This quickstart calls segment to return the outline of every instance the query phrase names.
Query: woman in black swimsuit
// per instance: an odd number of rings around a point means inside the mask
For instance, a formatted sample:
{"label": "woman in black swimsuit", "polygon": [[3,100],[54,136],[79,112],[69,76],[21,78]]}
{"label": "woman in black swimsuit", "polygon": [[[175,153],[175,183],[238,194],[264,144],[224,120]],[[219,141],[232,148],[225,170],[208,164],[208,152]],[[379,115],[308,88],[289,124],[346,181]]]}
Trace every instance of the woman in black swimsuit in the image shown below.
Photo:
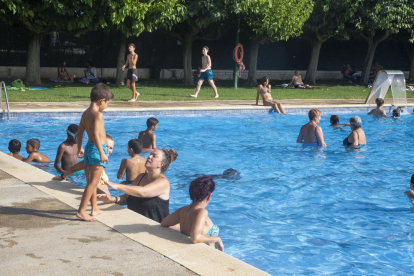
{"label": "woman in black swimsuit", "polygon": [[118,203],[122,205],[127,204],[128,209],[132,210],[153,220],[160,222],[167,216],[169,215],[170,184],[168,180],[163,174],[167,169],[171,163],[175,161],[178,155],[174,149],[154,149],[146,161],[145,166],[148,172],[138,175],[131,185],[118,184],[107,181],[103,182],[113,189],[119,190],[125,193],[124,195],[115,197],[106,194],[98,195],[99,199],[106,203]]}
{"label": "woman in black swimsuit", "polygon": [[75,75],[72,77],[70,76],[68,71],[65,66],[66,66],[66,61],[62,60],[61,60],[58,67],[58,78],[56,78],[60,81],[69,81],[73,82],[74,80]]}

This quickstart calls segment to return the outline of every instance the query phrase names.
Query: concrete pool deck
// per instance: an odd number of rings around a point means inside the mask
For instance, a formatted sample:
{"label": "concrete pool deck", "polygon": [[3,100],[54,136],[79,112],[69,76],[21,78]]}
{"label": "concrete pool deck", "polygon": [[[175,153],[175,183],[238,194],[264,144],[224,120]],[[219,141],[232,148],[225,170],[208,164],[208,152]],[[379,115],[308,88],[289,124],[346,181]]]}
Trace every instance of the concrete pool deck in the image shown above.
{"label": "concrete pool deck", "polygon": [[[258,105],[254,105],[254,101],[246,100],[207,100],[199,101],[196,100],[192,101],[138,101],[133,103],[113,101],[105,111],[110,112],[141,111],[165,111],[172,110],[176,111],[207,110],[249,110],[253,111],[258,110],[269,110],[271,107],[263,106],[260,100]],[[83,112],[88,106],[90,102],[11,102],[10,109],[12,113],[26,113],[75,112]],[[289,100],[280,100],[286,109],[325,108],[369,108],[376,105],[366,105],[364,99],[293,99]],[[391,106],[393,100],[387,98],[385,101],[385,106]],[[407,99],[408,106],[414,106],[414,98]],[[1,109],[6,110],[6,105],[3,101]]]}
{"label": "concrete pool deck", "polygon": [[98,222],[83,222],[74,217],[84,189],[65,181],[51,181],[52,175],[38,168],[20,161],[0,152],[0,188],[1,192],[0,203],[0,257],[2,264],[2,275],[86,275],[176,275],[269,275],[262,271],[237,259],[204,244],[192,244],[188,237],[174,230],[162,227],[158,223],[116,204],[100,204],[100,208],[106,213],[97,217]]}

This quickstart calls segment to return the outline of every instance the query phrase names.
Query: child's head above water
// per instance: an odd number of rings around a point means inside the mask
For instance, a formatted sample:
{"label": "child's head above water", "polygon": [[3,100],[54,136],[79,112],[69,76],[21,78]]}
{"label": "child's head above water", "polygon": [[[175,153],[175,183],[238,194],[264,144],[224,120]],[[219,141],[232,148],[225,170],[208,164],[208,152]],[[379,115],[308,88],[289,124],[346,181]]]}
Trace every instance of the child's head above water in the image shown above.
{"label": "child's head above water", "polygon": [[377,107],[379,107],[383,105],[384,104],[384,100],[381,98],[377,98],[375,101],[377,105]]}
{"label": "child's head above water", "polygon": [[128,149],[130,149],[134,152],[132,153],[139,154],[142,150],[143,144],[141,140],[137,139],[130,139],[128,143]]}
{"label": "child's head above water", "polygon": [[204,177],[199,177],[193,180],[190,185],[189,190],[190,197],[193,202],[196,201],[203,201],[210,194],[215,190],[215,182],[214,182],[212,177],[210,176],[202,176]]}
{"label": "child's head above water", "polygon": [[74,137],[72,138],[76,140],[76,137],[78,129],[78,125],[76,124],[73,124],[69,125],[69,126],[66,131],[67,131],[68,136]]}
{"label": "child's head above water", "polygon": [[114,139],[108,134],[106,134],[106,140],[107,138],[106,144],[107,148],[108,156],[112,154],[111,153],[113,152],[114,143]]}
{"label": "child's head above water", "polygon": [[35,152],[39,150],[40,146],[40,141],[38,139],[34,138],[27,140],[27,145],[26,149],[28,153]]}
{"label": "child's head above water", "polygon": [[413,190],[414,190],[414,173],[411,177],[410,184],[410,189]]}
{"label": "child's head above water", "polygon": [[97,102],[103,99],[106,102],[113,99],[114,97],[113,93],[110,90],[108,86],[103,83],[97,83],[92,89],[90,95],[91,102]]}
{"label": "child's head above water", "polygon": [[9,144],[8,148],[11,153],[16,153],[20,152],[21,148],[21,144],[19,140],[15,139],[14,139],[10,141]]}
{"label": "child's head above water", "polygon": [[400,116],[400,110],[398,107],[396,110],[395,108],[392,112],[392,117],[397,118],[401,117]]}
{"label": "child's head above water", "polygon": [[339,124],[339,117],[337,115],[333,115],[330,117],[330,121],[331,125],[335,125]]}
{"label": "child's head above water", "polygon": [[146,123],[147,125],[147,129],[151,129],[154,127],[155,129],[152,130],[155,130],[156,128],[157,124],[158,126],[159,121],[155,118],[151,117],[152,118],[147,119]]}

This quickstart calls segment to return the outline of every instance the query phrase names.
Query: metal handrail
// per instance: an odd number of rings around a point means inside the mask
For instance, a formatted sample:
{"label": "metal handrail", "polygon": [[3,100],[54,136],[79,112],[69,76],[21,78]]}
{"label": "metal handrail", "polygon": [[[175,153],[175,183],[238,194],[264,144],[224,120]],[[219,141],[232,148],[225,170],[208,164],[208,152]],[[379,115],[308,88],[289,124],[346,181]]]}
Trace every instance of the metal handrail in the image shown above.
{"label": "metal handrail", "polygon": [[[2,105],[2,95],[1,91],[3,87],[4,91],[6,101],[7,111],[8,120],[10,123],[10,111],[8,99],[7,93],[6,86],[4,81],[2,81],[2,85],[0,87],[0,109]],[[3,111],[4,113],[4,110]]]}

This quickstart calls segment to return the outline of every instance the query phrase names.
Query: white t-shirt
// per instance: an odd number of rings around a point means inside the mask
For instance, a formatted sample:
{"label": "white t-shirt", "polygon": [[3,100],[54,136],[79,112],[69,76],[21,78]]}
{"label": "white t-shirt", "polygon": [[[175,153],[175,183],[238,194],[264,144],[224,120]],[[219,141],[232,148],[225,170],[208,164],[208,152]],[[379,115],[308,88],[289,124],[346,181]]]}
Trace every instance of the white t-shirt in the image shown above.
{"label": "white t-shirt", "polygon": [[[86,75],[87,79],[92,79],[96,78],[97,74],[96,76],[96,68],[94,67],[92,67],[91,70],[93,74],[93,75],[88,71],[87,70]],[[85,69],[88,70],[88,68]]]}

